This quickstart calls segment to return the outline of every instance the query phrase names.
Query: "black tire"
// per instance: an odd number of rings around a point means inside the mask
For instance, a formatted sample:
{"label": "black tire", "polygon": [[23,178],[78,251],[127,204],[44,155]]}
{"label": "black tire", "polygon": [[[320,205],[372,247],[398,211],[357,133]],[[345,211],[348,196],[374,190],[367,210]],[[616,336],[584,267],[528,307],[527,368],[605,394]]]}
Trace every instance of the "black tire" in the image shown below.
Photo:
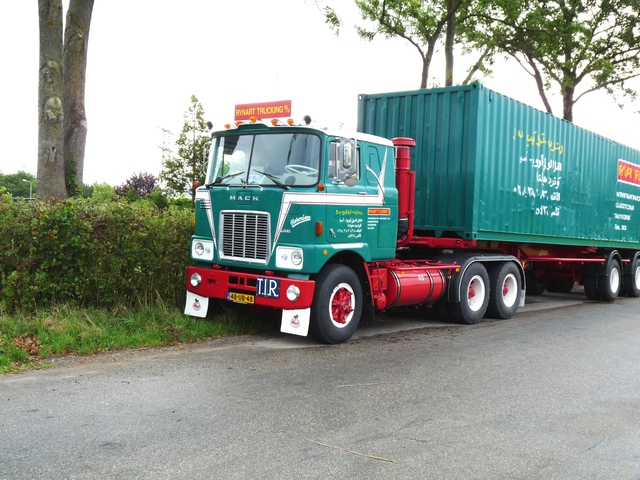
{"label": "black tire", "polygon": [[485,315],[489,302],[489,294],[490,290],[488,274],[486,269],[481,263],[472,263],[463,274],[460,285],[461,298],[459,303],[450,303],[448,308],[450,319],[455,322],[469,325],[478,323]]}
{"label": "black tire", "polygon": [[640,259],[636,257],[632,262],[629,273],[624,275],[623,291],[624,295],[628,297],[640,297]]}
{"label": "black tire", "polygon": [[618,297],[621,290],[622,280],[622,270],[619,262],[615,260],[609,260],[606,271],[606,277],[600,277],[598,283],[598,288],[601,300],[612,302]]}
{"label": "black tire", "polygon": [[349,340],[353,335],[358,326],[362,312],[363,306],[362,288],[357,274],[349,267],[339,264],[333,264],[326,267],[317,277],[314,298],[312,305],[310,325],[311,335],[319,342],[329,344],[343,343]]}
{"label": "black tire", "polygon": [[521,278],[519,270],[513,262],[506,262],[493,265],[489,268],[489,301],[487,311],[487,316],[491,318],[500,319],[508,319],[514,316],[518,308],[521,289]]}
{"label": "black tire", "polygon": [[564,293],[568,293],[572,291],[574,286],[574,281],[567,279],[554,279],[547,283],[546,288],[549,292]]}
{"label": "black tire", "polygon": [[545,290],[545,284],[538,280],[532,272],[526,270],[525,274],[526,282],[526,295],[538,296],[543,294]]}
{"label": "black tire", "polygon": [[595,275],[585,275],[583,278],[583,283],[586,297],[590,300],[600,300],[600,295],[598,287],[598,277]]}

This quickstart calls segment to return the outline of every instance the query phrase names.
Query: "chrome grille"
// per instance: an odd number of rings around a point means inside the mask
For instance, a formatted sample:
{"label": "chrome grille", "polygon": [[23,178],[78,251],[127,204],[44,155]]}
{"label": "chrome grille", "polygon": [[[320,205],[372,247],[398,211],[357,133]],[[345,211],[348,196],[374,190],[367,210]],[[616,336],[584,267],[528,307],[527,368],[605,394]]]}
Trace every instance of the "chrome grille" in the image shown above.
{"label": "chrome grille", "polygon": [[268,213],[262,212],[236,211],[222,211],[221,215],[220,249],[220,258],[267,264],[268,260],[270,241],[270,218]]}

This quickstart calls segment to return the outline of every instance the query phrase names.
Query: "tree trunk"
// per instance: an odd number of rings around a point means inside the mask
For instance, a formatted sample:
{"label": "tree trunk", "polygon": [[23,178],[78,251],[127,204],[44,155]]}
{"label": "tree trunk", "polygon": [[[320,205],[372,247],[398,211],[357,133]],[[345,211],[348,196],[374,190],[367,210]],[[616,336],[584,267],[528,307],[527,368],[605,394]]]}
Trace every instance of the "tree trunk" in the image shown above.
{"label": "tree trunk", "polygon": [[62,66],[62,5],[61,0],[38,0],[39,12],[39,35],[40,41],[38,102],[38,155],[37,190],[39,198],[58,198],[63,199],[67,197],[64,174],[63,130],[64,120],[62,94],[63,75]]}
{"label": "tree trunk", "polygon": [[428,43],[428,48],[426,54],[422,55],[423,65],[421,79],[421,89],[427,88],[430,65],[434,55],[437,37],[433,37]]}
{"label": "tree trunk", "polygon": [[445,45],[445,58],[446,62],[445,69],[445,86],[449,86],[453,85],[454,54],[453,50],[454,46],[456,27],[457,27],[455,9],[458,8],[454,4],[453,0],[448,0],[447,4],[448,12],[448,17],[446,26]]}
{"label": "tree trunk", "polygon": [[549,102],[545,92],[544,83],[541,72],[538,68],[532,55],[530,54],[526,54],[527,61],[531,67],[534,73],[533,74],[538,90],[539,95],[543,102],[548,113],[553,114],[552,108]]}
{"label": "tree trunk", "polygon": [[429,71],[430,61],[423,57],[423,63],[421,77],[420,89],[428,88],[427,87],[428,77]]}
{"label": "tree trunk", "polygon": [[462,84],[464,85],[469,84],[473,78],[475,74],[483,65],[484,61],[489,55],[492,51],[492,47],[487,46],[481,55],[478,60],[470,69],[467,76],[464,80]]}
{"label": "tree trunk", "polygon": [[63,97],[64,113],[64,137],[65,171],[67,190],[69,194],[75,196],[80,194],[83,181],[84,159],[87,131],[87,122],[85,108],[85,95],[87,52],[91,17],[94,0],[71,0],[67,14],[64,41],[63,63],[64,69]]}
{"label": "tree trunk", "polygon": [[563,91],[563,119],[573,123],[573,111],[575,88],[567,86]]}

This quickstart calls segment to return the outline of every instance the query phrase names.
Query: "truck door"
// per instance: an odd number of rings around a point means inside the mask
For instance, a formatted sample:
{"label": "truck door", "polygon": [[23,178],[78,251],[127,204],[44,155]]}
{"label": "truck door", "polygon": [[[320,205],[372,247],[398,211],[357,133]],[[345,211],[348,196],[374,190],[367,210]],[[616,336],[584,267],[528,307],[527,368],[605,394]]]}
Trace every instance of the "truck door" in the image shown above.
{"label": "truck door", "polygon": [[325,233],[328,242],[335,244],[345,244],[362,243],[367,221],[367,208],[365,201],[369,189],[361,179],[360,150],[354,140],[342,139],[330,143],[326,190],[327,198],[327,227]]}
{"label": "truck door", "polygon": [[[390,258],[394,256],[397,243],[397,190],[395,186],[393,148],[387,145],[381,145],[344,139],[332,143],[328,165],[327,199],[327,238],[330,243],[341,244],[363,243],[367,245],[372,260]],[[349,149],[354,153],[349,160]],[[332,203],[331,199],[339,201]]]}

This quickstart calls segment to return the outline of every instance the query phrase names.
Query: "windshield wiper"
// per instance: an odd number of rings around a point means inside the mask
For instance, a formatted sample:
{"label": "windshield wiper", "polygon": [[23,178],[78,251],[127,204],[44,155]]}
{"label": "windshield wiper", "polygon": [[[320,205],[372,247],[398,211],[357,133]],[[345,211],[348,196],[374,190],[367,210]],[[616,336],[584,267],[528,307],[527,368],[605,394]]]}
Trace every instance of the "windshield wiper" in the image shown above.
{"label": "windshield wiper", "polygon": [[257,170],[253,170],[256,172],[265,176],[274,182],[275,184],[283,189],[287,190],[291,188],[290,186],[283,183],[275,176],[272,174]]}
{"label": "windshield wiper", "polygon": [[239,172],[232,173],[221,177],[217,177],[214,182],[203,185],[207,188],[209,188],[212,186],[221,184],[223,180],[230,178],[232,178],[242,174],[246,172],[242,171],[241,171]]}

